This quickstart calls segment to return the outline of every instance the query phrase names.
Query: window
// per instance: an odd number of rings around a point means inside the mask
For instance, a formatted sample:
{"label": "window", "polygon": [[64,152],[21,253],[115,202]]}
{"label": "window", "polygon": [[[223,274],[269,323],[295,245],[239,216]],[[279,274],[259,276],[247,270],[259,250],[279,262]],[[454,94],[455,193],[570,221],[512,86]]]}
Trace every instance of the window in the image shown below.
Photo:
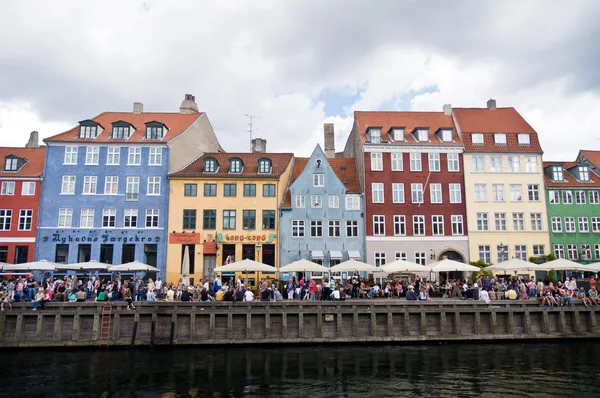
{"label": "window", "polygon": [[18,159],[14,158],[6,158],[5,160],[4,171],[17,171],[18,169],[18,163],[19,163]]}
{"label": "window", "polygon": [[305,235],[305,221],[303,220],[292,220],[292,237],[304,237]]}
{"label": "window", "polygon": [[460,172],[459,154],[455,153],[450,153],[447,155],[448,159],[447,158],[448,166],[448,171],[451,172]]}
{"label": "window", "polygon": [[395,258],[396,262],[398,260],[407,261],[407,252],[405,251],[395,251]]}
{"label": "window", "polygon": [[160,195],[160,189],[161,177],[148,177],[147,195],[155,196]]}
{"label": "window", "polygon": [[416,252],[414,253],[415,257],[415,263],[425,266],[426,264],[426,253],[424,252]]}
{"label": "window", "polygon": [[435,215],[433,216],[432,217],[432,232],[434,236],[437,236],[444,235],[444,220],[443,216],[439,215]]}
{"label": "window", "polygon": [[434,183],[430,184],[430,199],[431,203],[442,203],[442,191],[441,184],[437,183]]}
{"label": "window", "polygon": [[425,235],[425,217],[421,215],[417,215],[413,216],[413,235],[416,236],[421,236]]}
{"label": "window", "polygon": [[196,221],[197,213],[196,209],[184,209],[183,212],[183,224],[182,228],[185,229],[196,229]]}
{"label": "window", "polygon": [[137,201],[139,197],[139,182],[140,178],[136,176],[129,176],[128,178],[127,176],[126,195],[126,201]]}
{"label": "window", "polygon": [[367,133],[368,133],[370,143],[375,144],[380,144],[381,142],[381,129],[377,128],[369,128]]}
{"label": "window", "polygon": [[538,201],[540,200],[539,189],[539,185],[537,184],[529,184],[527,185],[528,189],[528,200],[531,201]]}
{"label": "window", "polygon": [[420,183],[412,183],[411,186],[411,191],[412,203],[423,203],[423,185]]}
{"label": "window", "polygon": [[[383,171],[383,168],[382,153],[371,153],[371,171]],[[319,185],[314,185],[317,186]]]}
{"label": "window", "polygon": [[471,138],[472,144],[482,144],[484,143],[484,139],[483,134],[477,133],[473,133],[475,134],[471,134]]}
{"label": "window", "polygon": [[146,134],[145,139],[158,140],[162,140],[164,135],[164,130],[163,126],[158,124],[159,123],[154,123],[150,124],[147,124],[146,130]]}
{"label": "window", "polygon": [[146,212],[146,228],[158,228],[159,224],[159,209],[147,209]]}
{"label": "window", "polygon": [[231,160],[230,161],[230,173],[232,173],[236,174],[241,173],[242,169],[242,161],[239,159],[233,159]]}
{"label": "window", "polygon": [[524,133],[517,135],[518,139],[518,144],[521,145],[530,145],[530,135],[525,133]]}
{"label": "window", "polygon": [[[62,181],[61,194],[67,194],[71,195],[75,193],[75,189],[76,177],[74,176],[62,176]],[[13,191],[14,193],[14,188]]]}
{"label": "window", "polygon": [[236,228],[236,210],[223,210],[223,229],[226,230],[235,230]]}
{"label": "window", "polygon": [[380,267],[386,264],[386,253],[384,252],[374,252],[374,264],[376,267]]}
{"label": "window", "polygon": [[449,184],[450,198],[450,203],[460,203],[462,202],[461,191],[461,184],[454,183],[450,183],[452,184]]}
{"label": "window", "polygon": [[386,235],[385,234],[385,216],[381,215],[374,215],[373,218],[373,235],[380,236]]}
{"label": "window", "polygon": [[592,190],[594,191],[589,191],[589,203],[592,204],[599,204],[600,202],[599,192],[596,190]]}
{"label": "window", "polygon": [[275,184],[263,184],[263,197],[275,197]]}
{"label": "window", "polygon": [[275,211],[276,210],[263,210],[262,213],[262,229],[265,230],[272,230],[276,228]]}
{"label": "window", "polygon": [[358,221],[351,220],[353,221],[346,221],[346,236],[349,237],[358,237],[359,235],[359,228]]}
{"label": "window", "polygon": [[595,244],[594,247],[595,256],[596,260],[600,260],[600,244]]}
{"label": "window", "polygon": [[224,184],[224,196],[229,197],[235,197],[237,194],[237,184]]}
{"label": "window", "polygon": [[492,184],[492,199],[493,201],[502,202],[504,201],[504,184]]}
{"label": "window", "polygon": [[328,207],[331,208],[339,208],[339,195],[329,195],[328,198]]}
{"label": "window", "polygon": [[516,173],[520,172],[520,157],[518,156],[508,156],[507,158],[508,162],[508,166],[509,172]]}
{"label": "window", "polygon": [[570,191],[562,191],[563,203],[564,204],[571,204],[573,203],[573,199],[572,192]]}
{"label": "window", "polygon": [[311,220],[311,237],[322,237],[323,235],[323,230],[322,221],[320,220]]}
{"label": "window", "polygon": [[67,165],[76,165],[77,163],[78,147],[74,146],[66,146],[65,149],[64,160],[64,164]]}
{"label": "window", "polygon": [[578,255],[578,251],[577,244],[568,244],[567,247],[568,260],[578,260],[579,256]]}
{"label": "window", "polygon": [[128,165],[141,165],[141,147],[130,147],[128,150]]}
{"label": "window", "polygon": [[498,155],[493,155],[491,156],[490,157],[490,171],[493,172],[502,172],[502,157]]}
{"label": "window", "polygon": [[452,130],[447,129],[443,129],[442,131],[441,129],[441,137],[443,142],[452,142]]}
{"label": "window", "polygon": [[125,209],[124,212],[124,228],[137,228],[138,213],[138,209]]}
{"label": "window", "polygon": [[197,184],[184,184],[184,196],[197,196]]}
{"label": "window", "polygon": [[217,164],[216,160],[212,158],[207,158],[209,159],[205,159],[204,164],[204,172],[209,173],[216,173],[217,169]]}
{"label": "window", "polygon": [[422,171],[421,156],[423,155],[420,153],[410,153],[410,171]]}
{"label": "window", "polygon": [[531,225],[532,231],[541,231],[543,230],[542,225],[542,214],[540,213],[530,213]]}
{"label": "window", "polygon": [[554,191],[549,191],[548,196],[549,194],[549,203],[552,204],[559,204],[560,202],[560,192],[558,191],[552,190]]}
{"label": "window", "polygon": [[506,134],[501,133],[497,133],[495,134],[494,135],[494,140],[495,144],[506,145],[507,142],[506,138]]}
{"label": "window", "polygon": [[384,184],[382,183],[372,183],[372,203],[384,203]]}
{"label": "window", "polygon": [[[0,230],[7,231],[9,231],[11,228],[12,210],[8,209],[1,209],[0,212]],[[61,226],[60,221],[60,217],[59,220],[59,226]],[[68,225],[64,225],[66,226],[70,226],[70,224]],[[68,210],[66,209],[60,209],[63,210]]]}
{"label": "window", "polygon": [[119,165],[120,163],[120,148],[118,147],[108,147],[107,150],[107,160],[106,164],[109,165]]}
{"label": "window", "polygon": [[591,246],[588,244],[581,244],[581,254],[582,260],[590,260],[592,259],[591,252]]}
{"label": "window", "polygon": [[216,210],[210,209],[207,209],[203,210],[203,229],[206,229],[211,230],[216,229]]}
{"label": "window", "polygon": [[404,183],[392,183],[393,204],[394,203],[405,203],[404,187]]}
{"label": "window", "polygon": [[406,217],[403,215],[394,215],[394,235],[397,236],[405,236],[406,234]]}
{"label": "window", "polygon": [[497,248],[497,259],[498,263],[500,263],[508,260],[508,246],[504,245],[498,245]]}
{"label": "window", "polygon": [[97,184],[97,177],[95,176],[84,176],[84,180],[83,193],[85,195],[92,195],[96,194]]}
{"label": "window", "polygon": [[328,224],[329,230],[329,237],[340,237],[341,235],[341,225],[340,221],[336,220],[329,220]]}
{"label": "window", "polygon": [[360,197],[358,196],[346,196],[346,210],[360,210],[361,206],[360,205]]}
{"label": "window", "polygon": [[260,160],[259,161],[259,167],[258,172],[261,174],[270,174],[271,172],[271,161],[267,159],[262,159]]}
{"label": "window", "polygon": [[464,235],[463,219],[463,215],[452,215],[451,217],[452,231],[452,235]]}
{"label": "window", "polygon": [[589,232],[589,228],[588,219],[587,217],[578,217],[579,232],[585,232],[585,233]]}
{"label": "window", "polygon": [[491,249],[489,245],[482,245],[478,246],[479,259],[485,263],[490,264],[491,262]]}
{"label": "window", "polygon": [[254,210],[243,210],[243,229],[246,230],[252,230],[256,229],[256,211]]}
{"label": "window", "polygon": [[561,258],[565,258],[564,251],[564,245],[562,244],[554,244],[553,247],[554,254],[557,259]]}
{"label": "window", "polygon": [[149,166],[161,166],[162,164],[162,148],[158,147],[151,147],[149,151]]}
{"label": "window", "polygon": [[403,154],[401,153],[392,153],[391,156],[391,170],[394,171],[403,171]]}
{"label": "window", "polygon": [[322,208],[322,196],[320,195],[311,195],[311,208]]}
{"label": "window", "polygon": [[396,142],[403,141],[404,141],[404,129],[398,128],[393,128],[392,131],[392,137],[393,141],[398,141]]}
{"label": "window", "polygon": [[520,184],[510,184],[510,201],[522,201],[522,185]]}
{"label": "window", "polygon": [[564,180],[564,176],[562,167],[560,166],[553,166],[552,169],[552,179],[555,181],[562,181]]}
{"label": "window", "polygon": [[432,172],[439,172],[440,170],[440,154],[438,153],[429,153],[429,171]]}
{"label": "window", "polygon": [[313,174],[313,187],[324,187],[324,174]]}
{"label": "window", "polygon": [[116,195],[118,192],[118,177],[116,176],[106,176],[105,179],[105,185],[104,194],[107,195]]}
{"label": "window", "polygon": [[545,250],[544,245],[533,245],[533,255],[536,256],[545,256]]}
{"label": "window", "polygon": [[487,231],[489,230],[488,223],[488,214],[486,213],[476,213],[476,219],[477,231]]}
{"label": "window", "polygon": [[525,231],[524,217],[524,213],[512,213],[513,223],[513,230],[516,231]]}
{"label": "window", "polygon": [[537,158],[534,156],[525,156],[525,158],[526,172],[531,173],[535,173],[538,171],[538,167]]}
{"label": "window", "polygon": [[244,184],[244,196],[248,197],[252,197],[256,196],[256,184]]}
{"label": "window", "polygon": [[295,195],[295,207],[298,208],[305,208],[305,196],[303,195]]}
{"label": "window", "polygon": [[81,125],[80,128],[80,138],[88,138],[95,139],[97,136],[97,126],[95,125]]}
{"label": "window", "polygon": [[494,213],[495,225],[495,230],[498,231],[505,231],[507,230],[506,219],[506,213]]}
{"label": "window", "polygon": [[418,130],[417,131],[417,140],[421,142],[425,142],[429,141],[428,136],[428,131],[425,129],[420,129]]}
{"label": "window", "polygon": [[528,257],[527,256],[527,246],[525,245],[515,245],[515,252],[516,258],[521,259],[519,260],[527,261]]}
{"label": "window", "polygon": [[83,228],[93,228],[94,226],[95,211],[96,210],[87,208],[88,209],[81,209],[80,220],[80,227]]}
{"label": "window", "polygon": [[592,228],[592,232],[595,233],[600,233],[600,217],[591,217]]}
{"label": "window", "polygon": [[474,155],[472,158],[472,171],[475,172],[484,172],[484,161],[485,157],[482,155]]}
{"label": "window", "polygon": [[575,222],[575,218],[573,217],[566,217],[564,218],[565,228],[565,232],[570,233],[575,233],[576,231]]}
{"label": "window", "polygon": [[575,194],[576,204],[585,204],[586,202],[586,200],[585,191],[576,191]]}
{"label": "window", "polygon": [[129,139],[130,131],[130,127],[127,125],[113,125],[112,134],[112,139]]}
{"label": "window", "polygon": [[29,209],[21,209],[20,211],[18,229],[20,231],[30,231],[32,226],[32,222],[33,210]]}
{"label": "window", "polygon": [[579,166],[579,180],[582,181],[588,181],[590,180],[589,169],[587,166]]}
{"label": "window", "polygon": [[[1,195],[14,195],[15,187],[15,182],[13,181],[2,181]],[[63,176],[63,188],[64,186],[65,176],[64,178]],[[74,185],[73,188],[74,190]]]}
{"label": "window", "polygon": [[486,184],[475,184],[475,201],[486,201],[487,199]]}
{"label": "window", "polygon": [[551,217],[551,222],[552,232],[555,233],[562,233],[562,221],[561,217]]}
{"label": "window", "polygon": [[114,228],[116,225],[116,209],[103,209],[103,213],[102,226],[104,228]]}

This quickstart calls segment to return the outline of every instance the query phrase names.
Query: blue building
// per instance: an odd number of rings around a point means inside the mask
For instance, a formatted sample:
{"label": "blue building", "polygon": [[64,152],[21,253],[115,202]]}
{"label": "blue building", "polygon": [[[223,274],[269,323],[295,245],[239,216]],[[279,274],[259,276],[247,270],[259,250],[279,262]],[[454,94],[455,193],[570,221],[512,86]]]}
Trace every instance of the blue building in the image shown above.
{"label": "blue building", "polygon": [[105,112],[91,119],[81,121],[78,126],[66,132],[46,139],[47,146],[45,172],[47,182],[43,187],[40,204],[36,258],[63,263],[73,263],[94,260],[110,264],[120,264],[136,260],[159,267],[164,274],[166,266],[169,184],[167,173],[181,169],[204,152],[222,150],[205,113],[199,113],[193,95],[186,95],[178,113],[144,113],[142,103],[135,103],[133,112]]}
{"label": "blue building", "polygon": [[[351,258],[364,262],[365,235],[363,215],[363,202],[359,187],[358,176],[354,159],[327,157],[318,144],[310,158],[295,158],[291,178],[281,207],[280,240],[281,265],[283,266],[300,259],[306,259],[329,267]],[[323,275],[312,275],[314,279]]]}

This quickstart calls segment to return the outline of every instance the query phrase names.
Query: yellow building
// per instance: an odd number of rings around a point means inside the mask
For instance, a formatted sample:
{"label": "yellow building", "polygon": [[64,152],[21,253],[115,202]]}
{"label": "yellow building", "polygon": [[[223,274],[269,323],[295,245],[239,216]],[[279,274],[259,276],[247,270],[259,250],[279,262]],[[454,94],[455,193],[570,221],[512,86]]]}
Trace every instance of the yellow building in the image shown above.
{"label": "yellow building", "polygon": [[521,116],[514,108],[496,108],[495,101],[489,100],[487,109],[459,108],[452,111],[465,148],[464,158],[464,171],[470,257],[474,261],[480,259],[487,263],[496,264],[511,258],[519,258],[525,260],[531,257],[541,257],[547,255],[550,248],[543,175],[542,152],[536,132]]}
{"label": "yellow building", "polygon": [[[214,278],[214,268],[229,261],[233,262],[245,259],[251,259],[274,266],[272,279],[279,264],[279,206],[284,195],[292,165],[293,153],[264,153],[256,152],[250,153],[206,153],[183,169],[170,175],[169,223],[169,239],[166,276],[167,282],[177,282],[182,276],[182,260],[187,246],[190,254],[190,277],[194,284],[204,277]],[[259,278],[268,276],[253,273],[243,276],[251,284],[256,283]],[[223,277],[233,276],[224,273]]]}

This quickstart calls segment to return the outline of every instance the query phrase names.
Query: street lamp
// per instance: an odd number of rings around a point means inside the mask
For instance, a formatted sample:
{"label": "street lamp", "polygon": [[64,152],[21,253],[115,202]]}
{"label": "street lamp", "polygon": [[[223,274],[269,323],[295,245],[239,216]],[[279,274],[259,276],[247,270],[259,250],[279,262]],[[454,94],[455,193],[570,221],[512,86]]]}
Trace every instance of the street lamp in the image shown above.
{"label": "street lamp", "polygon": [[255,244],[256,254],[257,256],[256,261],[261,262],[260,259],[260,253],[262,246],[260,242],[258,242]]}

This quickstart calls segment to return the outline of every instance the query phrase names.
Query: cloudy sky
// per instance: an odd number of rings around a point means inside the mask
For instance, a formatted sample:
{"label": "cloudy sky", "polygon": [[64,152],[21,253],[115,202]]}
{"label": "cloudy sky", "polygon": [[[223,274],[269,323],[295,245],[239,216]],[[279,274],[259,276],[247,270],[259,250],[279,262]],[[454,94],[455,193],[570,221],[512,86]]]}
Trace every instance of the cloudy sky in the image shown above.
{"label": "cloudy sky", "polygon": [[195,94],[199,108],[207,113],[226,151],[248,150],[247,114],[255,114],[257,135],[267,139],[269,151],[291,151],[307,156],[317,142],[322,142],[322,123],[335,122],[337,149],[341,149],[350,130],[353,110],[440,110],[445,102],[457,106],[484,106],[488,98],[496,98],[499,106],[515,106],[539,133],[546,159],[574,159],[579,148],[600,149],[600,126],[593,121],[600,110],[600,1],[412,1],[279,0],[243,1],[51,1],[2,1],[0,16],[0,146],[24,146],[31,130],[38,130],[43,138],[59,133],[103,111],[131,111],[133,101],[143,102],[146,111],[177,111],[185,93]]}

